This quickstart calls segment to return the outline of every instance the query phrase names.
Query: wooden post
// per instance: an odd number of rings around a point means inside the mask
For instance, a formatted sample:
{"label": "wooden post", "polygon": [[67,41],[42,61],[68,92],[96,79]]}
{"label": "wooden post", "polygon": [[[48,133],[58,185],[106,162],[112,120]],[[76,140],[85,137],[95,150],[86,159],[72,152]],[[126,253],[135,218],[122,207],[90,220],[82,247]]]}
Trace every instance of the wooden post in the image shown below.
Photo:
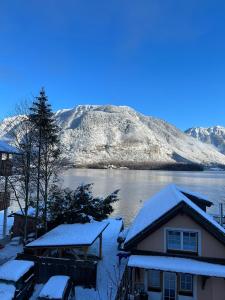
{"label": "wooden post", "polygon": [[7,230],[7,223],[8,207],[7,198],[8,182],[8,176],[6,176],[5,179],[5,189],[4,193],[5,191],[4,196],[4,211],[3,226],[3,240],[6,236]]}
{"label": "wooden post", "polygon": [[102,232],[99,237],[99,258],[102,259]]}
{"label": "wooden post", "polygon": [[87,257],[88,247],[85,247],[83,248],[84,252],[84,257],[86,261],[87,259]]}

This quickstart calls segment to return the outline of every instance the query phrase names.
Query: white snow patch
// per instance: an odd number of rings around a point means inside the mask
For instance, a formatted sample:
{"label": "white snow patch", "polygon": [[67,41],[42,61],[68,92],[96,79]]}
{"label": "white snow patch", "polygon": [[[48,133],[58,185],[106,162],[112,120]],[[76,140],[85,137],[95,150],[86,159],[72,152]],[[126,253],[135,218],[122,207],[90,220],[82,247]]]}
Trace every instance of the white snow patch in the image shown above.
{"label": "white snow patch", "polygon": [[14,297],[16,289],[15,286],[14,286],[10,284],[0,283],[0,299],[3,300],[12,300]]}
{"label": "white snow patch", "polygon": [[15,282],[28,271],[34,266],[34,262],[30,261],[20,260],[11,260],[0,266],[0,280],[12,281]]}
{"label": "white snow patch", "polygon": [[209,276],[220,277],[225,278],[225,265],[221,265],[217,264],[209,263],[192,259],[172,257],[156,256],[151,256],[133,255],[129,257],[128,266],[142,268],[158,270],[173,272],[187,273],[195,275]]}
{"label": "white snow patch", "polygon": [[52,230],[42,236],[36,240],[26,245],[26,247],[52,246],[58,246],[71,245],[75,246],[76,245],[91,245],[99,235],[107,226],[108,222],[104,221],[100,222],[94,222],[96,221],[88,223],[82,224],[77,223],[75,224],[63,224],[58,226]]}
{"label": "white snow patch", "polygon": [[49,299],[61,299],[63,296],[67,285],[69,280],[69,277],[67,276],[52,276],[44,286],[41,291],[39,297],[45,297]]}

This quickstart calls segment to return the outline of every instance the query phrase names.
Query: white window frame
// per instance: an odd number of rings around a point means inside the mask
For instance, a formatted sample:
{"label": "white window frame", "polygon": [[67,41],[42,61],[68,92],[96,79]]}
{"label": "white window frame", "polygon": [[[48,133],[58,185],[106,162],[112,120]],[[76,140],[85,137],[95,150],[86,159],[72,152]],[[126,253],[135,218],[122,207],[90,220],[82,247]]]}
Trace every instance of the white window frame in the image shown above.
{"label": "white window frame", "polygon": [[[165,227],[164,230],[164,252],[166,253],[169,249],[167,247],[167,231],[177,231],[184,232],[197,233],[198,239],[198,243],[197,247],[198,247],[197,251],[198,255],[201,255],[201,250],[202,252],[201,245],[201,231],[199,230],[194,229],[190,228],[183,228],[169,227]],[[177,251],[183,251],[192,253],[196,253],[191,251],[188,250],[178,249]],[[183,248],[183,234],[181,234],[181,244]],[[177,250],[173,250],[175,251]]]}
{"label": "white window frame", "polygon": [[[190,293],[188,292],[192,293],[193,296],[194,292],[194,275],[186,273],[181,273],[180,275],[179,282],[180,280],[179,285],[179,291],[181,292],[185,292]],[[183,275],[187,276],[185,275],[191,276],[192,280],[191,278],[192,289],[190,290],[186,289],[182,289],[181,284],[182,280],[181,279],[182,274]]]}
{"label": "white window frame", "polygon": [[[147,282],[148,288],[153,289],[157,289],[161,291],[162,288],[161,283],[161,271],[159,270],[150,269],[148,270],[147,271]],[[150,284],[151,272],[157,272],[159,276],[159,285],[157,286],[151,286]]]}

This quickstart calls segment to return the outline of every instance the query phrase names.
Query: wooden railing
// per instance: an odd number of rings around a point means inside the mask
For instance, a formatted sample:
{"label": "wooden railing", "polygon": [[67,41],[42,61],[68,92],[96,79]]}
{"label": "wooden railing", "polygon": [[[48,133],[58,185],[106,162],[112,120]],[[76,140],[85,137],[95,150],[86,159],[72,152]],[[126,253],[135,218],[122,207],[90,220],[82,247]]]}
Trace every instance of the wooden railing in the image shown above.
{"label": "wooden railing", "polygon": [[13,165],[11,160],[7,159],[5,160],[0,160],[0,176],[11,176],[12,174],[12,169]]}
{"label": "wooden railing", "polygon": [[93,261],[79,260],[63,258],[43,257],[27,254],[22,253],[17,255],[17,259],[21,259],[30,260],[35,262],[35,272],[37,283],[45,283],[51,276],[58,275],[65,275],[70,276],[73,281],[75,285],[80,285],[85,287],[89,287],[96,288],[97,266],[97,261]]}

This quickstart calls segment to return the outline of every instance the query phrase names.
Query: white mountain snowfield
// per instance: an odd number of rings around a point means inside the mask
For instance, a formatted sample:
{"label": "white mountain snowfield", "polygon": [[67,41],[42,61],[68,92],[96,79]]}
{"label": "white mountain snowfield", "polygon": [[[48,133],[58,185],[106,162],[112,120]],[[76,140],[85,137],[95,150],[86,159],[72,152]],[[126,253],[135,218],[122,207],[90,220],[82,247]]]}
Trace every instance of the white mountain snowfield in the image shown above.
{"label": "white mountain snowfield", "polygon": [[213,145],[217,148],[218,151],[224,154],[225,154],[225,128],[221,126],[214,126],[212,127],[194,127],[189,129],[185,131],[185,133],[205,143]]}
{"label": "white mountain snowfield", "polygon": [[[99,105],[80,105],[72,109],[64,109],[60,110],[55,113],[56,119],[62,129],[61,140],[65,148],[64,153],[71,163],[77,166],[91,166],[99,163],[107,165],[112,164],[119,164],[124,166],[128,163],[133,164],[157,163],[161,164],[166,163],[186,162],[197,163],[205,165],[225,165],[225,155],[219,153],[215,147],[201,142],[187,135],[172,125],[160,119],[144,115],[127,106]],[[0,138],[10,138],[10,130],[17,125],[20,120],[23,116],[18,116],[4,119],[0,124]]]}

